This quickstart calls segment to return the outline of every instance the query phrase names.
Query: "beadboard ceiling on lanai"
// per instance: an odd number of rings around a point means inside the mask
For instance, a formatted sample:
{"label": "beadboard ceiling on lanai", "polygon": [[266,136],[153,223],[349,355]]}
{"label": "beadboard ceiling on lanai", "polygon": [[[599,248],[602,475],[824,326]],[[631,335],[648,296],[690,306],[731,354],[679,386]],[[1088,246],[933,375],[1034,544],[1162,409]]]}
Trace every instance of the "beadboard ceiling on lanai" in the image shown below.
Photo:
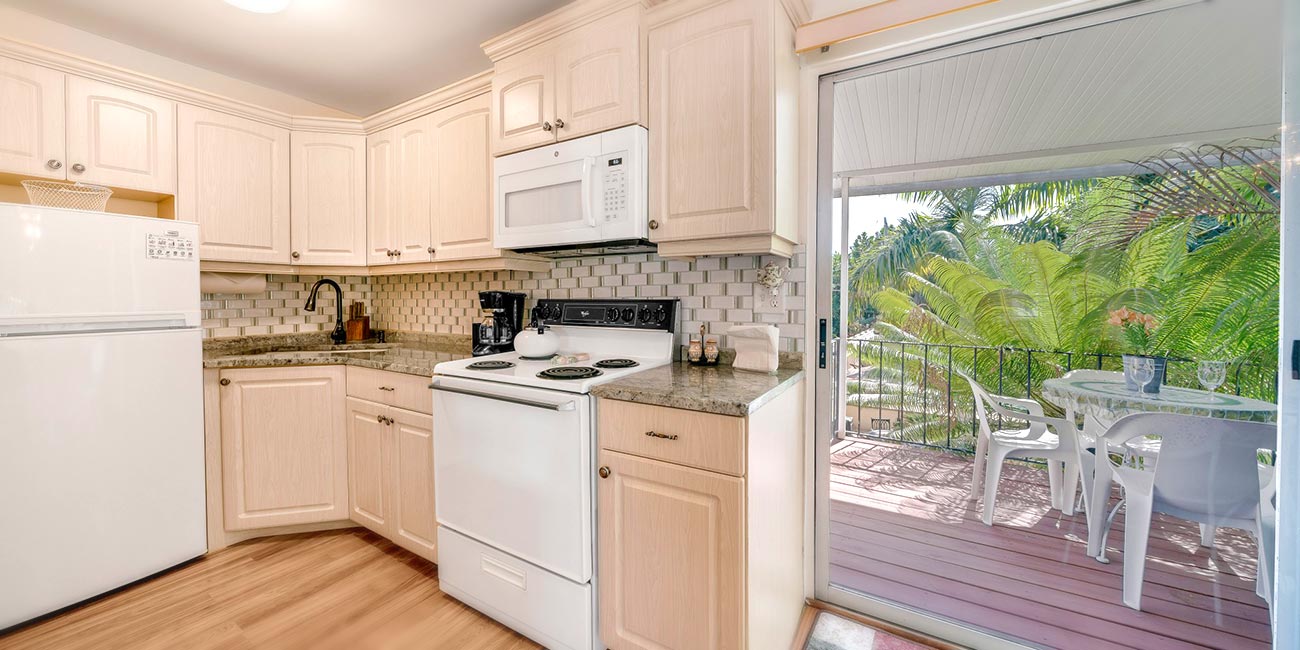
{"label": "beadboard ceiling on lanai", "polygon": [[911,186],[952,186],[974,178],[983,181],[1005,175],[1078,175],[1087,170],[1127,171],[1127,162],[1155,155],[1175,145],[1195,145],[1277,135],[1280,112],[1280,2],[1276,0],[1212,0],[949,57],[910,65],[904,63],[837,84],[835,91],[834,171],[850,177],[853,195],[896,191]]}
{"label": "beadboard ceiling on lanai", "polygon": [[3,4],[119,42],[359,116],[366,116],[490,68],[491,64],[480,48],[480,43],[566,4],[570,0],[294,0],[285,11],[275,14],[249,13],[218,0],[0,0]]}

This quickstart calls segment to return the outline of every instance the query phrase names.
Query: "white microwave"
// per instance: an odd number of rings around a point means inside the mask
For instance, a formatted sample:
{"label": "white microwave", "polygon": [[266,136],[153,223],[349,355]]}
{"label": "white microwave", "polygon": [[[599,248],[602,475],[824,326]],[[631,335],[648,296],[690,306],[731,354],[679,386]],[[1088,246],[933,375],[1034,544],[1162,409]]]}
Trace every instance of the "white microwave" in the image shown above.
{"label": "white microwave", "polygon": [[495,189],[494,244],[495,248],[533,252],[600,247],[631,248],[648,245],[647,164],[647,130],[634,125],[500,157],[494,160]]}

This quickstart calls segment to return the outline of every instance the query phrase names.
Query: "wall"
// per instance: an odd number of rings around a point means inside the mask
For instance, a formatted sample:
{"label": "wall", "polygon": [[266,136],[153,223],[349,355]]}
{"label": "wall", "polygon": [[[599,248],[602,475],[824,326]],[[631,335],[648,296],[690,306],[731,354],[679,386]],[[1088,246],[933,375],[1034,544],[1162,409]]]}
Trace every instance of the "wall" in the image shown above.
{"label": "wall", "polygon": [[[770,261],[786,262],[776,257],[749,255],[697,258],[693,260],[667,260],[652,254],[622,255],[558,261],[550,273],[506,272],[467,272],[342,278],[346,303],[358,300],[367,304],[374,329],[470,334],[472,324],[482,319],[476,293],[483,290],[508,290],[526,292],[532,298],[604,298],[659,297],[680,298],[682,305],[682,343],[687,333],[698,333],[701,324],[727,348],[725,333],[732,325],[769,323],[778,326],[782,351],[802,352],[807,286],[804,276],[805,253],[794,256],[785,286],[785,311],[778,313],[757,313],[754,308],[755,279],[758,269]],[[315,315],[301,310],[309,288],[319,277],[272,275],[264,295],[203,295],[205,337],[213,337],[328,330],[333,321],[333,292],[322,295]]]}

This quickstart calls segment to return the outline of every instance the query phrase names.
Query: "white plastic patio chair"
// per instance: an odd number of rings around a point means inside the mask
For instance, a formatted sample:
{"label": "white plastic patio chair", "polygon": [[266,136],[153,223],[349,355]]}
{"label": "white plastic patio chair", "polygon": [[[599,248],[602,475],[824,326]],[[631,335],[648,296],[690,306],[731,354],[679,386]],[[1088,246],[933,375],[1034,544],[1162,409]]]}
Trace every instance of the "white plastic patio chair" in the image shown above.
{"label": "white plastic patio chair", "polygon": [[[996,498],[1003,462],[1009,458],[1046,458],[1052,507],[1069,515],[1073,514],[1075,485],[1079,482],[1075,448],[1075,425],[1062,418],[1045,416],[1041,405],[1034,400],[991,394],[970,377],[957,373],[968,381],[974,394],[979,428],[970,497],[975,499],[983,487],[982,521],[987,525],[992,525]],[[991,429],[989,411],[1004,418],[1028,422],[1026,429]]]}
{"label": "white plastic patio chair", "polygon": [[1273,592],[1272,580],[1275,548],[1276,518],[1275,500],[1277,487],[1275,466],[1257,461],[1257,466],[1260,502],[1256,517],[1257,528],[1256,535],[1258,548],[1257,567],[1257,594],[1269,604],[1271,609]]}
{"label": "white plastic patio chair", "polygon": [[[1258,449],[1275,449],[1276,425],[1165,413],[1138,413],[1119,418],[1101,439],[1099,449],[1107,461],[1097,463],[1095,482],[1108,486],[1113,478],[1123,488],[1126,517],[1124,547],[1123,602],[1129,607],[1139,611],[1152,513],[1159,512],[1201,524],[1201,545],[1210,545],[1217,527],[1233,527],[1255,532],[1260,495],[1256,458]],[[1162,444],[1159,456],[1153,461],[1143,458],[1141,464],[1131,461],[1119,466],[1110,459],[1110,454],[1124,455],[1126,441],[1143,435],[1160,435]]]}

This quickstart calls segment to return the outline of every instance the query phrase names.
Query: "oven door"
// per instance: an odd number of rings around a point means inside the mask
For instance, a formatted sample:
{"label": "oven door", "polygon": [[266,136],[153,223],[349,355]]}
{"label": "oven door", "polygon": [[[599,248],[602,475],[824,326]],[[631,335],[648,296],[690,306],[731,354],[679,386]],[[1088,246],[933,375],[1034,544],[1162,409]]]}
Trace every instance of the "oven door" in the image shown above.
{"label": "oven door", "polygon": [[439,524],[581,584],[591,579],[593,563],[592,446],[591,397],[438,375],[433,381],[433,413],[436,512]]}

